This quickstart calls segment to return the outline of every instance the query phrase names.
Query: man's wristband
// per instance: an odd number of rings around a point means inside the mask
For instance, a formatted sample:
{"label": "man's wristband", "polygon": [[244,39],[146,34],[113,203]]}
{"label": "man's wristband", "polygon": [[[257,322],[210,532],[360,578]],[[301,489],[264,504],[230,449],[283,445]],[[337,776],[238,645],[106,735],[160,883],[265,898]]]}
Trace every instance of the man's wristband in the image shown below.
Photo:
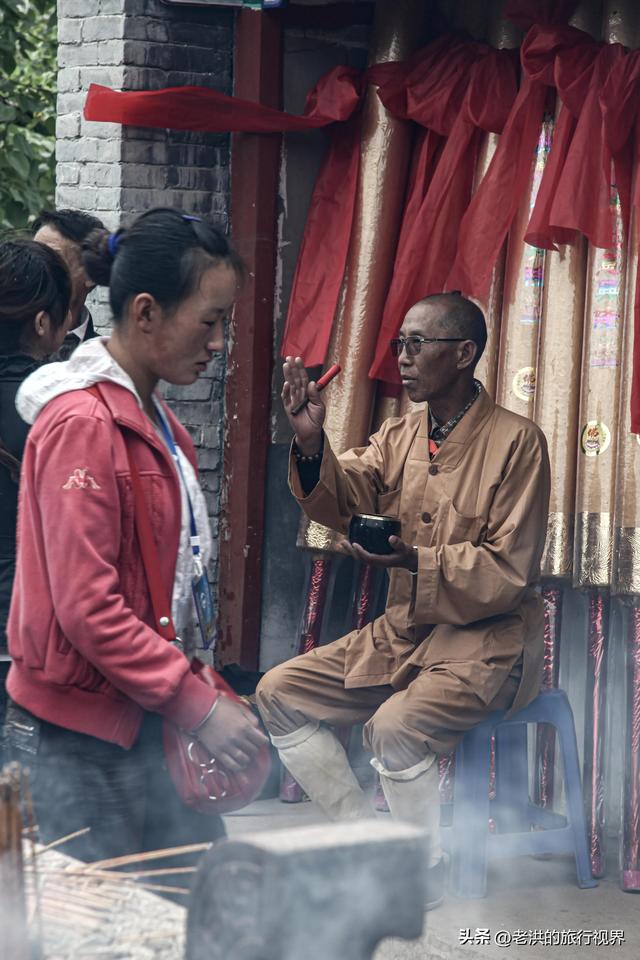
{"label": "man's wristband", "polygon": [[295,440],[293,442],[292,452],[297,463],[308,463],[321,462],[323,455],[324,439],[322,436],[321,440],[320,449],[315,454],[309,455],[304,455],[299,449]]}
{"label": "man's wristband", "polygon": [[[418,576],[419,570],[419,569],[415,571],[410,570],[408,571],[412,577],[414,577]],[[418,555],[418,547],[414,545],[413,549]]]}

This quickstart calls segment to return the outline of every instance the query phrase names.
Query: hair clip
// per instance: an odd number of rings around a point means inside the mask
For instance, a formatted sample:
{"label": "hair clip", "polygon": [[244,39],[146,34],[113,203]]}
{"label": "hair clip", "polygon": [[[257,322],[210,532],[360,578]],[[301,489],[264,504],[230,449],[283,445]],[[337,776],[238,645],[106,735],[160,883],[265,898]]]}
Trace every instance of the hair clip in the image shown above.
{"label": "hair clip", "polygon": [[108,242],[108,250],[111,257],[114,259],[118,248],[121,237],[119,233],[113,233],[109,235]]}
{"label": "hair clip", "polygon": [[184,214],[182,214],[182,219],[186,221],[201,222],[203,222],[201,218],[196,216]]}

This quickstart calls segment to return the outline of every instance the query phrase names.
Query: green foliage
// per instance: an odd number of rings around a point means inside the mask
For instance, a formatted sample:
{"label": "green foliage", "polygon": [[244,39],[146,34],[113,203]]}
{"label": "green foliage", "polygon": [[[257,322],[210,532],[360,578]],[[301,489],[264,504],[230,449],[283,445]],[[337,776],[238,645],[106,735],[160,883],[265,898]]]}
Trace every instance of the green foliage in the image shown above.
{"label": "green foliage", "polygon": [[25,227],[41,207],[52,204],[55,184],[55,137],[57,49],[56,0],[0,0],[0,227]]}

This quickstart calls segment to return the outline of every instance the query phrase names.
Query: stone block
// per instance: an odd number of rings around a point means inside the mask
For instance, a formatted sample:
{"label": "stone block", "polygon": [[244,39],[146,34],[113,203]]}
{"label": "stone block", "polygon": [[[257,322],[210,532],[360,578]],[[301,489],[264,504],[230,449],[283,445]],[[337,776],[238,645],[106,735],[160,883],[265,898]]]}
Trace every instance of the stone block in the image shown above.
{"label": "stone block", "polygon": [[84,164],[81,169],[80,178],[81,185],[85,186],[102,187],[106,186],[110,187],[119,186],[121,182],[122,167],[118,164],[112,163],[93,163],[89,164]]}
{"label": "stone block", "polygon": [[208,470],[200,470],[200,481],[202,489],[207,493],[218,494],[220,489],[220,479],[219,475],[216,471]]}
{"label": "stone block", "polygon": [[57,111],[58,115],[62,115],[72,113],[82,113],[86,99],[86,94],[83,90],[69,93],[58,93],[57,100]]}
{"label": "stone block", "polygon": [[202,445],[211,449],[219,449],[221,445],[221,427],[219,422],[217,423],[212,423],[204,426],[202,432]]}
{"label": "stone block", "polygon": [[60,67],[87,66],[98,64],[98,43],[82,43],[72,45],[70,44],[60,45],[58,52],[58,62]]}
{"label": "stone block", "polygon": [[186,401],[208,401],[211,395],[211,379],[205,376],[201,376],[194,383],[187,385],[178,385],[168,384],[166,391],[166,395],[168,399]]}
{"label": "stone block", "polygon": [[[86,17],[87,7],[86,0],[58,0],[58,15],[60,22],[66,18]],[[93,0],[94,4],[97,0]]]}
{"label": "stone block", "polygon": [[182,59],[178,54],[179,49],[170,44],[157,44],[144,41],[127,39],[124,43],[124,62],[129,66],[157,68],[167,71],[171,69],[180,69],[182,65]]}
{"label": "stone block", "polygon": [[58,115],[56,122],[56,137],[59,139],[69,139],[79,136],[80,130],[80,113],[72,113],[68,114]]}
{"label": "stone block", "polygon": [[98,42],[97,58],[96,62],[100,65],[118,65],[125,63],[124,55],[123,42],[117,38]]}
{"label": "stone block", "polygon": [[426,836],[419,831],[403,824],[365,820],[251,834],[244,840],[218,842],[203,858],[194,882],[187,920],[186,960],[214,960],[240,956],[246,960],[370,960],[379,941],[389,936],[412,940],[422,934],[425,896]]}
{"label": "stone block", "polygon": [[87,66],[80,69],[80,81],[83,89],[87,89],[91,83],[101,84],[116,89],[123,89],[124,70],[123,67],[114,65],[103,65],[101,66]]}
{"label": "stone block", "polygon": [[121,148],[121,141],[115,137],[116,125],[114,125],[114,138],[108,140],[96,139],[87,137],[76,140],[59,140],[56,145],[56,159],[61,162],[66,161],[95,162],[116,162],[120,160]]}
{"label": "stone block", "polygon": [[122,182],[124,187],[129,188],[139,188],[164,189],[167,185],[167,169],[162,165],[148,165],[128,162],[122,165]]}
{"label": "stone block", "polygon": [[118,135],[118,124],[103,122],[85,120],[81,114],[80,119],[80,137],[89,137],[105,139],[112,139],[114,135]]}
{"label": "stone block", "polygon": [[120,193],[120,189],[116,187],[104,187],[99,189],[86,186],[68,187],[62,185],[57,188],[57,198],[60,206],[69,207],[75,207],[87,211],[105,211],[112,210],[117,204]]}
{"label": "stone block", "polygon": [[60,44],[77,43],[81,42],[82,30],[82,21],[78,19],[73,19],[63,18],[58,20],[58,40]]}
{"label": "stone block", "polygon": [[167,163],[179,167],[184,166],[213,167],[227,166],[229,153],[227,135],[222,135],[224,139],[224,145],[219,147],[202,144],[189,144],[176,142],[176,131],[171,131],[167,149]]}
{"label": "stone block", "polygon": [[192,190],[203,190],[213,193],[220,192],[223,186],[223,175],[215,169],[210,168],[190,166],[169,166],[166,173],[167,185],[173,188]]}
{"label": "stone block", "polygon": [[[99,0],[99,11],[101,15],[109,15],[129,13],[133,13],[132,4],[127,0]],[[144,4],[144,6],[148,6],[148,4]],[[86,2],[85,4],[85,11],[86,9]]]}
{"label": "stone block", "polygon": [[212,208],[212,194],[195,191],[188,191],[136,188],[127,187],[123,200],[124,208],[132,213],[141,213],[154,206],[170,206],[188,213],[196,215],[208,215]]}
{"label": "stone block", "polygon": [[78,184],[80,179],[80,165],[76,163],[59,163],[56,168],[56,180],[59,185],[71,185]]}
{"label": "stone block", "polygon": [[82,38],[84,42],[111,40],[121,40],[124,35],[124,31],[125,17],[115,15],[113,16],[90,16],[85,19],[82,24]]}
{"label": "stone block", "polygon": [[211,54],[209,69],[196,75],[189,69],[172,69],[167,72],[167,86],[182,86],[196,83],[201,86],[210,87],[222,93],[231,94],[230,74],[231,68],[231,56],[222,50]]}
{"label": "stone block", "polygon": [[[197,425],[203,425],[209,423],[211,419],[210,409],[208,404],[200,404],[187,401],[173,401],[171,405],[177,418],[184,424]],[[208,466],[202,469],[210,469]]]}
{"label": "stone block", "polygon": [[143,67],[145,68],[128,65],[125,65],[125,73],[123,85],[123,89],[140,89],[147,90],[162,89],[168,86],[167,77],[167,72],[158,68]]}
{"label": "stone block", "polygon": [[57,79],[57,85],[58,93],[73,92],[81,89],[80,68],[68,66],[58,70]]}
{"label": "stone block", "polygon": [[221,454],[219,450],[215,449],[210,449],[202,446],[198,451],[198,461],[199,469],[204,470],[218,470],[221,464]]}
{"label": "stone block", "polygon": [[174,22],[167,26],[171,42],[178,44],[193,44],[197,42],[199,46],[211,49],[218,49],[229,47],[232,43],[233,36],[232,31],[228,27],[215,24],[205,24],[196,22],[196,18],[189,17],[188,22]]}
{"label": "stone block", "polygon": [[168,149],[166,142],[158,142],[140,141],[132,139],[125,139],[123,143],[123,151],[122,158],[125,163],[150,165],[148,164],[156,164],[163,165],[167,163]]}

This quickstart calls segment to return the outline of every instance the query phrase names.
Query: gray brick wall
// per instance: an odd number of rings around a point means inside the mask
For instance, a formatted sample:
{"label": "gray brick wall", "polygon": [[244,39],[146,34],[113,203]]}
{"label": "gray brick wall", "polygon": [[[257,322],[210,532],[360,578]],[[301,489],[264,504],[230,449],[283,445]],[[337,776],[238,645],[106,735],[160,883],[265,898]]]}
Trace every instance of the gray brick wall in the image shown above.
{"label": "gray brick wall", "polygon": [[[156,0],[63,0],[58,0],[59,48],[56,204],[95,212],[112,230],[153,206],[167,206],[210,217],[226,230],[229,206],[229,137],[224,135],[127,128],[113,124],[86,122],[81,114],[89,84],[95,82],[118,89],[151,89],[192,84],[232,93],[233,15],[231,11],[167,6]],[[214,364],[209,376],[188,387],[167,387],[164,393],[195,442],[214,535],[214,552],[210,572],[215,587],[218,570],[217,542],[222,462],[222,429],[225,368],[223,359]],[[90,306],[99,331],[109,331],[108,290],[101,288],[93,295]]]}

